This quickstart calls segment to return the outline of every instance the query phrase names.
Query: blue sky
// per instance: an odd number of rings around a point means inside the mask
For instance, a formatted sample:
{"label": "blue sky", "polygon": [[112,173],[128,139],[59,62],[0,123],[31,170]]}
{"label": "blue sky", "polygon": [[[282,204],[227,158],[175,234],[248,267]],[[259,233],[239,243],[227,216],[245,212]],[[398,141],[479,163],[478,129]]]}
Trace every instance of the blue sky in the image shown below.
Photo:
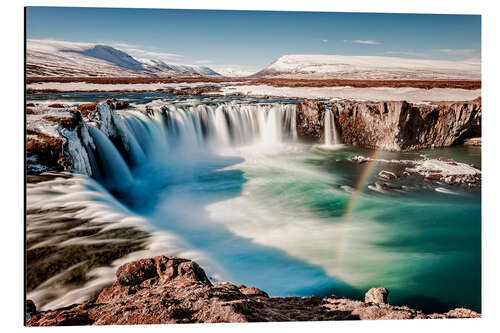
{"label": "blue sky", "polygon": [[481,58],[481,17],[476,15],[429,15],[405,14],[290,12],[138,9],[99,8],[27,7],[27,39],[48,39],[78,42],[96,42],[110,44],[137,57],[156,58],[173,62],[191,64],[204,64],[212,67],[229,66],[252,69],[262,69],[283,54],[326,54],[390,56],[410,58],[456,60]]}

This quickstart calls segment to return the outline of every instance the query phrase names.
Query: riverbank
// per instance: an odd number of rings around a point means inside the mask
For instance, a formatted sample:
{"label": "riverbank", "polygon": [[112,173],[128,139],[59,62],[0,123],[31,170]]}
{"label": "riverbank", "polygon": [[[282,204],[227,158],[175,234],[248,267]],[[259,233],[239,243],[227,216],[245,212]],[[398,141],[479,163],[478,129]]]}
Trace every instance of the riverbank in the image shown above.
{"label": "riverbank", "polygon": [[151,79],[147,80],[119,79],[91,80],[93,79],[54,80],[40,81],[29,77],[27,87],[27,94],[75,92],[157,92],[177,95],[232,96],[242,96],[267,98],[274,97],[301,99],[341,100],[362,101],[400,101],[404,100],[411,103],[424,103],[446,101],[463,101],[472,100],[481,96],[480,82],[431,81],[357,81],[341,80],[329,81],[257,80],[191,80],[181,81],[173,79]]}
{"label": "riverbank", "polygon": [[372,288],[366,293],[364,302],[334,296],[326,297],[269,297],[267,293],[256,288],[228,283],[212,284],[201,267],[193,261],[174,257],[161,256],[131,262],[119,267],[116,273],[116,279],[112,286],[104,289],[92,300],[60,309],[37,313],[35,304],[29,302],[27,326],[123,325],[136,324],[196,323],[296,321],[344,320],[433,319],[458,318],[480,318],[481,314],[467,309],[459,308],[441,314],[437,313],[429,314],[403,306],[392,306],[387,303],[388,290],[384,288]]}

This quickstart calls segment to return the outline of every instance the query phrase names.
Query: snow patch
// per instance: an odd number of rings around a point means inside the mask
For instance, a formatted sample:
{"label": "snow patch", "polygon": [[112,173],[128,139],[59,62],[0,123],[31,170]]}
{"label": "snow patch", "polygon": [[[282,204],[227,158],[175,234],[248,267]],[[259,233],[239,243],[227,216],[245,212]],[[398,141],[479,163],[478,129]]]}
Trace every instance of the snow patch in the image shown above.
{"label": "snow patch", "polygon": [[439,88],[425,89],[408,87],[400,88],[383,87],[361,88],[356,88],[347,86],[343,87],[276,87],[265,85],[237,85],[222,87],[221,90],[222,94],[227,95],[240,93],[244,95],[262,96],[266,95],[273,96],[287,97],[331,99],[336,100],[343,99],[361,101],[400,101],[404,100],[411,103],[421,103],[437,101],[465,101],[472,100],[481,96],[481,89],[470,90],[454,88]]}
{"label": "snow patch", "polygon": [[314,74],[325,77],[329,75],[345,79],[481,79],[481,64],[477,61],[455,61],[410,59],[395,57],[369,56],[318,55],[286,55],[279,58],[273,63],[255,75],[258,76],[286,76],[309,75]]}
{"label": "snow patch", "polygon": [[439,172],[443,176],[471,175],[481,174],[481,171],[467,164],[453,161],[454,162],[440,160],[436,159],[429,159],[421,162],[417,164],[415,168],[410,170],[414,170],[418,173],[421,173],[429,171],[434,171]]}

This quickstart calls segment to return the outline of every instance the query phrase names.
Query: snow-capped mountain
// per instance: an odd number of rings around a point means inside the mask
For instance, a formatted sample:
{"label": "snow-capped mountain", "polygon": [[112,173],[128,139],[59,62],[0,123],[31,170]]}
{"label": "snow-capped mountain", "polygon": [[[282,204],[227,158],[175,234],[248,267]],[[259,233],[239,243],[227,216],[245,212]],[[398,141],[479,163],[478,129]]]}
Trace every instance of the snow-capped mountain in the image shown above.
{"label": "snow-capped mountain", "polygon": [[120,77],[175,77],[198,76],[221,76],[220,74],[206,66],[196,66],[166,63],[160,60],[148,59],[137,59],[122,51],[110,46],[90,43],[79,43],[45,40],[27,40],[26,59],[27,76],[97,76]]}
{"label": "snow-capped mountain", "polygon": [[214,66],[215,70],[222,75],[228,77],[246,77],[250,76],[258,71],[254,69],[248,68],[244,66],[233,65],[225,66],[217,65],[219,66]]}
{"label": "snow-capped mountain", "polygon": [[160,60],[146,59],[139,59],[143,65],[144,69],[152,72],[156,72],[173,73],[171,74],[179,73],[183,73],[199,75],[204,76],[219,76],[221,75],[210,68],[205,66],[193,66],[174,64],[168,64]]}
{"label": "snow-capped mountain", "polygon": [[429,60],[399,58],[395,57],[367,56],[316,55],[286,55],[281,57],[264,69],[253,75],[255,77],[284,78],[342,79],[369,80],[377,79],[394,80],[414,79],[421,80],[446,79],[481,79],[481,65],[479,60],[459,61]]}

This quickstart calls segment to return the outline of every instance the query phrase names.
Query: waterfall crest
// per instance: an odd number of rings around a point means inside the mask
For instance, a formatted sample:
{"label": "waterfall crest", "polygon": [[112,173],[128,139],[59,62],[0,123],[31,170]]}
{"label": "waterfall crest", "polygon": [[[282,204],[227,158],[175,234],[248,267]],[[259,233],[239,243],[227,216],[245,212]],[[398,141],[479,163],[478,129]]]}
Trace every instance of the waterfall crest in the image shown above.
{"label": "waterfall crest", "polygon": [[[74,171],[91,175],[105,184],[119,184],[121,188],[126,188],[140,171],[165,166],[172,170],[179,166],[182,161],[201,154],[214,153],[232,148],[256,144],[263,145],[274,145],[296,140],[296,118],[297,106],[293,104],[229,104],[225,103],[217,105],[200,105],[193,107],[180,107],[170,103],[152,111],[129,111],[118,113],[105,104],[100,104],[91,122],[81,125],[79,145],[84,148],[67,150],[78,167]],[[77,143],[73,137],[71,147],[77,147]]]}

